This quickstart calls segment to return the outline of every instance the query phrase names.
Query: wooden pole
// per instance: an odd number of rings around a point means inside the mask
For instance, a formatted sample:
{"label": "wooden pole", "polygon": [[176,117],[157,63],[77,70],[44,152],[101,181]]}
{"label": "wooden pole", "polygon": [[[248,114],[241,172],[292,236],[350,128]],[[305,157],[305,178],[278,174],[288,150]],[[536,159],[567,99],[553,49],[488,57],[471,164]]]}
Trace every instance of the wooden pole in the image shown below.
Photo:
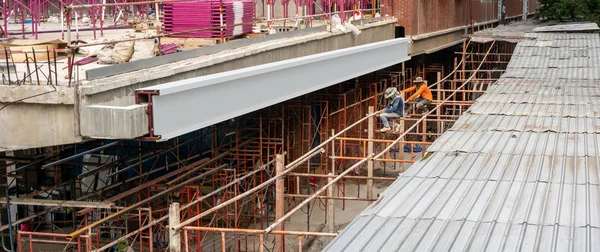
{"label": "wooden pole", "polygon": [[[275,184],[276,191],[276,195],[275,204],[276,202],[275,211],[275,215],[276,215],[275,219],[279,219],[283,217],[285,209],[284,208],[284,177],[282,176],[276,180],[276,186]],[[285,240],[285,235],[276,235],[275,244],[275,252],[284,252],[285,245],[284,244]],[[276,154],[276,175],[283,173],[284,169],[284,155],[280,154]],[[276,227],[276,230],[284,231],[283,224],[282,223]]]}
{"label": "wooden pole", "polygon": [[[327,217],[328,231],[331,233],[335,233],[335,217],[334,200],[332,199],[327,199]],[[329,188],[328,186],[328,196],[333,197],[334,190],[334,186],[330,186]],[[329,173],[328,182],[329,184],[333,179],[333,173]]]}
{"label": "wooden pole", "polygon": [[181,252],[181,232],[177,231],[174,227],[178,225],[180,222],[180,204],[178,203],[173,203],[170,205],[169,212],[169,252]]}

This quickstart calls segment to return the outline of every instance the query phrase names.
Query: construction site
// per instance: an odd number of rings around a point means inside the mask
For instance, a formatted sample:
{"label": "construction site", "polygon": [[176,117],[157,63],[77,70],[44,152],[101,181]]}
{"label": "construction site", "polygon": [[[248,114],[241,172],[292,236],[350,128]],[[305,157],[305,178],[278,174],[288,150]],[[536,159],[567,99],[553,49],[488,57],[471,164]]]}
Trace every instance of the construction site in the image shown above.
{"label": "construction site", "polygon": [[[2,3],[0,70],[0,183],[4,191],[0,199],[0,233],[3,250],[14,252],[195,251],[600,251],[600,75],[600,28],[594,23],[531,20],[539,7],[537,0],[383,0],[349,1],[147,0],[8,0]],[[388,118],[393,101],[400,101],[399,115]]]}

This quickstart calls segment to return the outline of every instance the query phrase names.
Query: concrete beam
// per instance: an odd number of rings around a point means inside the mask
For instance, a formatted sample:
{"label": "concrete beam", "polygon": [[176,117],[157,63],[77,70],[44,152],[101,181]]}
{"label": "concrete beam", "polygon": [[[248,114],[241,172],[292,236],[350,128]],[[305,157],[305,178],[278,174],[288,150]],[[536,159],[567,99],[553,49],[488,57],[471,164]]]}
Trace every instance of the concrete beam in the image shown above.
{"label": "concrete beam", "polygon": [[447,30],[444,32],[440,32],[432,33],[429,37],[427,34],[416,36],[411,37],[412,41],[409,47],[409,54],[411,57],[423,54],[431,54],[449,47],[457,45],[461,43],[465,40],[464,36],[466,33],[466,27],[461,27]]}
{"label": "concrete beam", "polygon": [[75,95],[73,87],[42,85],[23,85],[19,86],[13,85],[0,85],[0,103],[27,103],[50,104],[74,104]]}
{"label": "concrete beam", "polygon": [[301,33],[293,36],[283,35],[278,39],[270,40],[230,50],[222,51],[201,57],[196,57],[125,74],[121,74],[91,81],[85,81],[76,87],[52,86],[23,85],[19,86],[0,86],[0,107],[10,104],[0,112],[0,151],[60,145],[82,142],[91,138],[104,139],[117,139],[138,137],[149,133],[145,108],[135,105],[135,89],[223,72],[345,48],[377,42],[394,38],[394,26],[397,20],[389,17],[370,20],[361,20],[357,27],[363,32],[358,36],[351,33],[322,31]]}
{"label": "concrete beam", "polygon": [[90,105],[92,106],[86,106],[81,109],[81,135],[87,137],[99,139],[130,139],[145,135],[149,133],[148,126],[148,116],[146,112],[147,106],[141,105],[134,105],[122,107],[114,106]]}
{"label": "concrete beam", "polygon": [[[84,141],[77,132],[76,127],[74,105],[52,104],[22,103],[14,103],[4,108],[0,113],[0,149],[14,150],[68,144]],[[0,107],[3,107],[7,103],[0,103]]]}
{"label": "concrete beam", "polygon": [[409,60],[408,53],[408,39],[401,38],[338,50],[231,71],[227,72],[163,84],[136,90],[140,95],[138,99],[143,101],[148,94],[152,93],[149,106],[152,115],[150,123],[153,136],[161,136],[161,139],[169,139],[196,130],[309,93],[341,82]]}

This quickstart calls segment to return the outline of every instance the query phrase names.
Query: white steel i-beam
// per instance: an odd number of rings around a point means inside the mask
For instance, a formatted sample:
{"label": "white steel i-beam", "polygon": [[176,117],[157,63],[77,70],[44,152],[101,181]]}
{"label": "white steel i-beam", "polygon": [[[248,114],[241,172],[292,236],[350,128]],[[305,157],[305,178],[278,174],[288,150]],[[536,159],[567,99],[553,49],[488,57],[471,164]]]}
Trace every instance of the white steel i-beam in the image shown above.
{"label": "white steel i-beam", "polygon": [[138,103],[148,103],[150,137],[165,140],[190,132],[312,92],[378,70],[409,60],[408,51],[408,38],[399,38],[297,58],[215,74],[157,85],[136,90]]}

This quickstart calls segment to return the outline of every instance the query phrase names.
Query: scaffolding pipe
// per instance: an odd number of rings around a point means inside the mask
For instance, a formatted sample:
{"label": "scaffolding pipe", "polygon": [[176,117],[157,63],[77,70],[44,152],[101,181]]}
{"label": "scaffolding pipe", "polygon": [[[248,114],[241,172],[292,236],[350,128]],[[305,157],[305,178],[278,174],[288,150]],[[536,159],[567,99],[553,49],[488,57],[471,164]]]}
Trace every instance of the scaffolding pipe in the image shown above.
{"label": "scaffolding pipe", "polygon": [[[185,230],[198,231],[222,232],[235,232],[253,234],[264,234],[264,230],[256,229],[242,229],[228,228],[206,227],[190,226],[188,227],[184,227]],[[310,236],[316,236],[335,237],[339,234],[336,233],[326,233],[318,232],[296,231],[286,231],[272,230],[271,234],[291,235]]]}
{"label": "scaffolding pipe", "polygon": [[[279,178],[284,176],[295,168],[301,164],[299,162],[295,164],[286,166],[286,170],[255,187],[243,193],[220,204],[206,211],[205,211],[198,215],[194,216],[174,227],[168,227],[177,230],[175,231],[180,231],[183,227],[192,223],[195,221],[200,219],[234,202],[255,192],[265,187]],[[322,148],[317,151],[312,153],[308,156],[303,157],[301,161],[311,158],[316,155],[325,151]]]}
{"label": "scaffolding pipe", "polygon": [[[104,201],[106,202],[113,202],[138,192],[144,189],[176,175],[189,169],[197,165],[205,165],[205,162],[207,162],[207,157],[181,169],[175,170],[171,172],[140,185],[137,186],[126,191],[116,195]],[[82,215],[92,211],[92,208],[88,208],[77,211],[77,215]]]}
{"label": "scaffolding pipe", "polygon": [[269,233],[277,226],[288,218],[298,210],[325,191],[328,187],[336,183],[343,178],[343,177],[351,172],[358,167],[366,162],[371,158],[372,158],[374,154],[371,154],[366,157],[360,161],[356,163],[347,169],[335,178],[330,181],[326,185],[315,192],[313,194],[287,213],[281,218],[277,220],[263,232],[266,234]]}
{"label": "scaffolding pipe", "polygon": [[111,147],[121,142],[119,141],[115,141],[115,142],[98,147],[90,150],[79,153],[63,159],[59,160],[46,164],[41,167],[42,169],[59,164],[63,163],[67,161],[72,160],[76,158],[80,157],[86,154],[92,153],[98,151]]}
{"label": "scaffolding pipe", "polygon": [[[285,182],[282,176],[280,178],[276,179],[275,184],[275,218],[279,218],[283,216],[285,211],[284,200],[285,202],[284,196],[284,192]],[[283,173],[285,167],[284,160],[285,159],[284,155],[278,154],[276,156],[276,167],[275,171],[277,176]],[[283,252],[285,244],[285,237],[282,235],[277,235],[275,239],[275,245],[274,252]],[[277,230],[284,230],[282,225],[277,226]]]}
{"label": "scaffolding pipe", "polygon": [[156,199],[172,192],[190,183],[197,181],[213,174],[220,171],[229,165],[225,164],[210,170],[176,185],[158,193],[158,194],[152,196],[141,200],[132,205],[127,207],[120,211],[114,213],[104,218],[73,232],[67,236],[67,239],[70,240],[95,227],[107,221],[124,214]]}
{"label": "scaffolding pipe", "polygon": [[253,141],[252,139],[251,139],[237,145],[236,148],[232,149],[229,150],[213,158],[206,164],[202,165],[202,166],[192,170],[180,175],[174,179],[166,183],[169,187],[176,183],[180,180],[185,178],[189,176],[195,172],[199,169],[205,167],[205,166],[223,158],[230,154],[234,151],[238,151],[240,148],[245,146]]}
{"label": "scaffolding pipe", "polygon": [[0,198],[0,203],[5,204],[21,205],[34,206],[49,206],[68,207],[83,208],[87,207],[96,208],[112,208],[114,205],[114,203],[98,202],[79,201],[65,200],[57,200],[35,199],[26,199],[20,198],[14,199]]}
{"label": "scaffolding pipe", "polygon": [[6,224],[10,227],[9,230],[9,240],[10,244],[11,252],[15,251],[14,248],[14,241],[12,225],[13,225],[12,220],[12,218],[10,208],[10,204],[9,187],[8,182],[5,186],[5,192],[7,201],[6,203],[8,220],[8,224]]}
{"label": "scaffolding pipe", "polygon": [[[107,188],[103,188],[96,192],[92,192],[90,193],[77,198],[76,200],[82,200],[90,197],[99,193],[105,190],[113,188],[125,183],[136,180],[144,175],[148,175],[164,169],[165,168],[159,168],[161,169],[156,169],[142,175],[139,175],[117,184],[112,185]],[[34,215],[23,218],[16,221],[12,223],[12,227],[31,220],[41,216],[59,209],[61,207],[53,207],[51,208],[50,208],[34,214]],[[10,225],[2,225],[4,226],[0,226],[0,231],[2,231],[10,227]]]}
{"label": "scaffolding pipe", "polygon": [[[34,161],[26,165],[13,170],[6,172],[9,174],[15,173],[19,171],[24,170],[30,167],[45,161],[50,159],[54,158],[55,151],[50,152],[52,153],[47,153],[52,155],[48,156],[50,157],[43,158],[36,161]],[[73,147],[70,147],[70,146],[58,151],[64,151],[69,149]]]}
{"label": "scaffolding pipe", "polygon": [[[218,189],[213,191],[181,207],[180,210],[184,210],[212,196],[228,188],[233,185],[237,184],[241,181],[263,170],[270,165],[272,165],[275,160],[273,160],[251,172],[231,182],[224,186],[219,187]],[[94,251],[103,251],[120,242],[150,227],[168,219],[167,215],[162,217],[154,220],[145,226],[142,227],[137,230],[130,233]]]}
{"label": "scaffolding pipe", "polygon": [[408,129],[402,134],[398,138],[382,151],[380,153],[373,157],[374,160],[379,158],[384,155],[404,137],[412,130],[419,125],[419,123],[423,121],[428,116],[434,112],[438,109],[447,101],[451,98],[461,89],[473,79],[476,75],[476,74],[482,66],[496,41],[494,40],[490,46],[483,59],[476,70],[474,72],[466,81],[445,99],[434,108],[424,115],[418,120]]}
{"label": "scaffolding pipe", "polygon": [[327,144],[357,125],[367,120],[371,117],[375,116],[378,113],[372,113],[361,119],[349,126],[339,132],[320,144],[299,158],[292,162],[287,165],[289,166],[293,166],[305,160],[307,156],[312,155],[314,155],[314,152],[318,151],[322,151],[322,147],[327,145]]}

